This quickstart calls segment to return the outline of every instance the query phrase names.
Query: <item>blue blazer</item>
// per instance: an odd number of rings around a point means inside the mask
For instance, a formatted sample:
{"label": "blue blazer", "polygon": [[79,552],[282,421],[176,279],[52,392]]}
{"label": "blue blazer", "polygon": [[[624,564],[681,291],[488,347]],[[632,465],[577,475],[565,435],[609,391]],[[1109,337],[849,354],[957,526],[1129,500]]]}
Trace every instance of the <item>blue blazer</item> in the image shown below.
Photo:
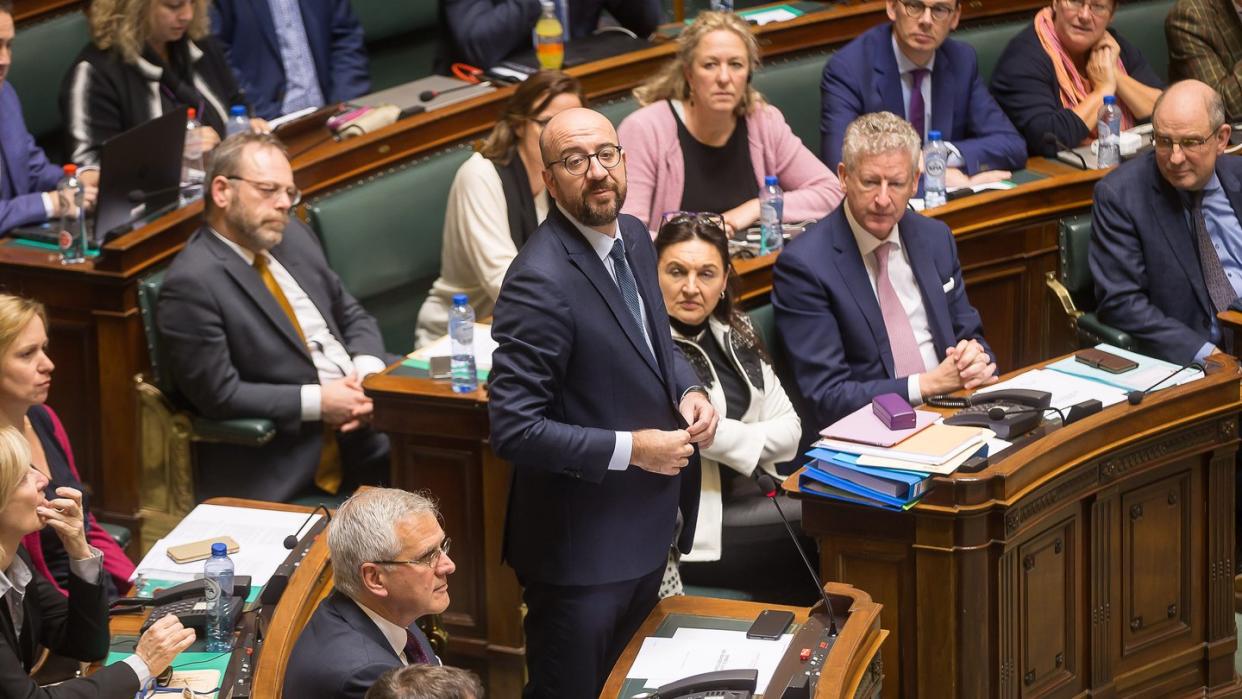
{"label": "blue blazer", "polygon": [[[842,207],[793,240],[780,255],[774,268],[772,299],[777,329],[783,339],[796,382],[813,415],[816,431],[866,404],[877,395],[891,392],[907,396],[907,377],[897,377],[879,303]],[[938,358],[961,339],[977,339],[994,359],[995,355],[983,339],[980,316],[968,301],[952,234],[944,223],[907,212],[899,224],[899,234],[918,282]]]}
{"label": "blue blazer", "polygon": [[[1097,183],[1094,191],[1093,226],[1088,264],[1096,284],[1097,313],[1102,321],[1134,335],[1143,351],[1179,364],[1191,362],[1200,348],[1210,339],[1215,314],[1204,282],[1195,237],[1190,228],[1181,195],[1160,175],[1153,152],[1125,163]],[[1216,160],[1216,173],[1235,213],[1242,219],[1242,160],[1224,155]]]}
{"label": "blue blazer", "polygon": [[3,159],[0,175],[0,234],[15,227],[42,222],[47,218],[41,193],[54,190],[62,176],[62,170],[49,162],[43,150],[38,147],[25,125],[20,102],[15,90],[8,81],[0,84],[0,149]]}
{"label": "blue blazer", "polygon": [[650,428],[668,430],[686,426],[677,409],[682,393],[699,381],[674,344],[657,279],[655,250],[645,226],[633,216],[620,215],[620,231],[644,304],[655,356],[650,351],[603,262],[573,224],[554,206],[509,268],[495,306],[492,330],[497,345],[488,389],[492,447],[496,455],[513,463],[503,555],[525,585],[531,581],[563,585],[596,585],[634,579],[664,567],[680,508],[683,525],[677,544],[688,552],[697,516],[700,476],[697,455],[677,477],[657,475],[631,465],[625,470],[607,470],[615,443],[615,432]]}
{"label": "blue blazer", "polygon": [[[927,130],[939,130],[945,140],[953,143],[961,153],[967,175],[995,169],[1018,170],[1026,165],[1026,151],[1022,138],[987,90],[979,75],[975,49],[968,44],[949,38],[936,50],[932,78],[932,118]],[[899,68],[893,51],[891,23],[884,23],[863,33],[833,55],[825,65],[822,80],[821,155],[825,163],[834,169],[841,160],[843,138],[848,124],[862,114],[886,110],[903,117],[906,113]]]}
{"label": "blue blazer", "polygon": [[[268,119],[280,116],[285,87],[285,76],[279,48],[276,29],[268,0],[214,0],[211,11],[213,31],[223,46],[238,81],[256,115]],[[319,84],[326,103],[342,102],[369,93],[371,86],[363,30],[352,10],[350,0],[299,0],[301,15]]]}
{"label": "blue blazer", "polygon": [[[292,699],[362,699],[370,687],[385,671],[403,665],[391,645],[369,616],[350,598],[337,589],[321,602],[300,634],[288,661],[284,683],[283,696]],[[414,624],[409,627],[425,656],[440,664],[425,636]]]}

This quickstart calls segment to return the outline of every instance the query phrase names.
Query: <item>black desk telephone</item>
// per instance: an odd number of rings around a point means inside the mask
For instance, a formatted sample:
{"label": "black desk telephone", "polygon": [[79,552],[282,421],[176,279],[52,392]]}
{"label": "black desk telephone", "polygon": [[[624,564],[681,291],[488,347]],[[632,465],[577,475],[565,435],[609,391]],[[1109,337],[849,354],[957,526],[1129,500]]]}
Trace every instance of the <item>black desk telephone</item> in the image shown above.
{"label": "black desk telephone", "polygon": [[755,668],[709,672],[691,676],[661,686],[654,692],[646,692],[635,695],[634,699],[751,699],[757,686],[758,672]]}
{"label": "black desk telephone", "polygon": [[1011,440],[1033,430],[1043,422],[1044,413],[1050,406],[1052,395],[1047,392],[1024,389],[1007,389],[981,393],[977,393],[968,398],[962,399],[938,396],[927,402],[932,406],[961,408],[958,413],[944,420],[945,424],[982,427],[992,430],[999,439]]}
{"label": "black desk telephone", "polygon": [[[151,625],[167,614],[175,614],[184,627],[196,629],[201,638],[205,633],[207,619],[203,580],[197,579],[155,592],[149,602],[155,605],[141,629],[144,633]],[[251,584],[250,576],[235,576],[233,593],[229,600],[229,628],[235,625],[249,592]]]}

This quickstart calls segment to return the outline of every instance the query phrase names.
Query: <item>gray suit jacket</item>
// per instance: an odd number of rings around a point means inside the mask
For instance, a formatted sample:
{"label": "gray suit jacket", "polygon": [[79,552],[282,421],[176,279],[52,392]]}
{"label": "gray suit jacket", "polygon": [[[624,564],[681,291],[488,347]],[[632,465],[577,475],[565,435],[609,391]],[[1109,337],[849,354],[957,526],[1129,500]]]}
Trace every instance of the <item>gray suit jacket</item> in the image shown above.
{"label": "gray suit jacket", "polygon": [[[166,273],[158,304],[157,320],[178,389],[201,414],[216,419],[263,417],[276,422],[277,438],[260,448],[214,444],[203,445],[198,454],[197,495],[200,499],[223,495],[280,501],[289,499],[312,483],[322,445],[322,423],[301,421],[301,385],[319,383],[316,367],[293,326],[253,268],[204,226],[193,235]],[[352,356],[363,354],[386,357],[377,323],[344,288],[308,227],[294,218],[286,228],[283,241],[270,251],[311,298],[332,331]]]}

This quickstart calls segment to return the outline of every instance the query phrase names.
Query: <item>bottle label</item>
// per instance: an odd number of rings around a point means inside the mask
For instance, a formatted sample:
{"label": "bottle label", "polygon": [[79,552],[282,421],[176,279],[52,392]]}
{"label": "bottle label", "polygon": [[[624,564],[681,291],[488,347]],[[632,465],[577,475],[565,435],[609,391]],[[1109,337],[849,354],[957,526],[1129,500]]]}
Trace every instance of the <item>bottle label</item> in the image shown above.
{"label": "bottle label", "polygon": [[209,577],[204,578],[204,594],[208,608],[213,608],[216,603],[219,599],[221,595],[221,589],[219,580]]}

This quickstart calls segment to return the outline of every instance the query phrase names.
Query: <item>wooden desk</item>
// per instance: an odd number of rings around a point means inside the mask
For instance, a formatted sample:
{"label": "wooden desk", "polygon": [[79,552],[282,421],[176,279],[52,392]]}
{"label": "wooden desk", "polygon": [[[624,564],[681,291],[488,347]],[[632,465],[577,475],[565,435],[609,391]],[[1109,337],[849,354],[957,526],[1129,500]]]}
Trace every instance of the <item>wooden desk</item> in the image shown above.
{"label": "wooden desk", "polygon": [[1238,696],[1242,685],[1234,671],[1234,475],[1240,402],[1238,362],[1229,356],[1210,365],[1207,379],[1149,395],[1138,407],[1123,404],[1004,452],[984,471],[936,479],[935,487],[911,511],[896,513],[804,496],[802,528],[820,541],[822,577],[866,588],[883,607],[882,622],[892,633],[882,653],[887,674],[884,697],[935,697],[1170,696]]}
{"label": "wooden desk", "polygon": [[[842,615],[848,611],[849,619],[841,628],[822,670],[815,695],[816,699],[849,699],[874,696],[882,680],[883,670],[879,663],[873,664],[887,632],[880,628],[880,605],[875,604],[866,593],[846,585],[831,583],[824,587],[833,600],[835,614]],[[764,609],[786,610],[794,613],[794,624],[805,625],[813,609],[753,602],[682,596],[661,600],[626,647],[610,675],[599,699],[613,699],[624,695],[621,689],[645,638],[656,636],[670,614],[732,620],[752,620]],[[801,665],[796,656],[783,662],[776,672],[776,677],[787,677]],[[795,655],[799,646],[807,647],[796,640],[791,646]],[[815,620],[814,634],[821,628]]]}

